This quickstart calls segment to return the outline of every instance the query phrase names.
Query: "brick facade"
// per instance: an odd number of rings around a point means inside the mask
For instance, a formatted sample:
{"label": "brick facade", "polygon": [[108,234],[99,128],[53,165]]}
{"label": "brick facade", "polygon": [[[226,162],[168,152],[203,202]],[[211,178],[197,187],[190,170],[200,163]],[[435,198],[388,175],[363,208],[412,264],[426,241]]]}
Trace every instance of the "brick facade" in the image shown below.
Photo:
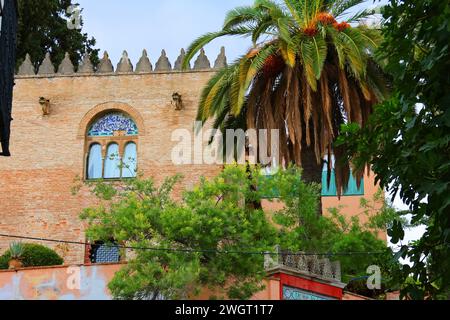
{"label": "brick facade", "polygon": [[[216,175],[222,167],[197,165],[187,166],[174,166],[171,160],[172,148],[178,143],[171,141],[172,130],[183,128],[192,131],[201,88],[212,75],[212,71],[191,72],[178,72],[119,75],[114,74],[82,76],[17,77],[14,95],[13,119],[11,147],[12,157],[0,159],[0,233],[51,238],[73,241],[85,241],[84,228],[78,217],[83,208],[93,204],[95,200],[84,188],[75,197],[72,193],[76,178],[84,177],[86,156],[85,149],[85,133],[90,122],[103,112],[109,110],[120,110],[129,114],[139,127],[138,148],[138,169],[159,182],[166,177],[180,173],[184,174],[184,185],[191,186],[203,175],[209,177]],[[83,246],[71,245],[65,263],[83,263],[85,250]],[[183,96],[184,110],[177,112],[171,102],[174,91]],[[51,110],[50,116],[43,116],[39,102],[40,96],[50,100]],[[11,239],[0,238],[0,253],[7,247]],[[48,246],[56,247],[50,243],[44,243]]]}
{"label": "brick facade", "polygon": [[[196,183],[201,176],[212,177],[221,170],[221,166],[195,165],[175,166],[171,160],[172,149],[178,142],[171,142],[171,135],[174,129],[189,129],[192,133],[201,89],[211,76],[213,71],[197,71],[188,72],[158,72],[142,74],[110,74],[31,76],[17,76],[14,97],[11,148],[12,158],[0,158],[0,233],[74,241],[85,241],[84,226],[78,217],[82,209],[95,203],[94,199],[84,187],[76,196],[71,193],[76,179],[84,177],[86,157],[85,134],[90,123],[99,115],[108,110],[120,110],[129,114],[135,121],[139,129],[138,146],[138,169],[148,177],[153,177],[158,183],[168,176],[180,173],[184,175],[184,186],[190,186]],[[359,197],[348,197],[339,202],[336,198],[324,200],[325,207],[347,205],[346,212],[353,214],[358,213]],[[71,245],[64,261],[68,264],[85,262],[85,246]],[[176,111],[172,103],[172,95],[175,91],[182,95],[185,110]],[[44,116],[39,102],[40,96],[50,100],[50,115]],[[366,195],[369,199],[376,190],[371,179],[366,179]],[[0,238],[0,254],[8,247],[10,239]],[[55,248],[55,244],[45,243],[46,246]]]}

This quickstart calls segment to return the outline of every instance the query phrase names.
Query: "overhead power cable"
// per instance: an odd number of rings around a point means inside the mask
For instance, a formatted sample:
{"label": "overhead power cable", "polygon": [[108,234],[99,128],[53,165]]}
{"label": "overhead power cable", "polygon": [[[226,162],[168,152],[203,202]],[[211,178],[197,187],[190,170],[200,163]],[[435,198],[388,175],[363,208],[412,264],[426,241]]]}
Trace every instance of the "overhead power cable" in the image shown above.
{"label": "overhead power cable", "polygon": [[[194,253],[206,253],[229,254],[258,255],[271,255],[276,256],[281,254],[279,252],[257,251],[244,251],[230,250],[208,249],[199,249],[177,248],[140,247],[136,247],[117,244],[101,244],[107,247],[123,249],[162,252]],[[65,244],[88,246],[95,245],[94,243],[71,241],[43,238],[22,236],[5,234],[0,234],[0,237],[7,238],[24,240],[46,242]],[[384,252],[356,252],[334,253],[311,253],[299,252],[297,253],[286,253],[287,255],[296,256],[339,256],[374,255],[384,254]]]}

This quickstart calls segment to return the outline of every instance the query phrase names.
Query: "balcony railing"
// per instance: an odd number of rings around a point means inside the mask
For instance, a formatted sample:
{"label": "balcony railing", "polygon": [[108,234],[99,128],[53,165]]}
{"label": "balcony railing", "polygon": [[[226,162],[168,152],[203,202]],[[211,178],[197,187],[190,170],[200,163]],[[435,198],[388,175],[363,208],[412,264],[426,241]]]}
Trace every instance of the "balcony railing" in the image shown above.
{"label": "balcony railing", "polygon": [[276,247],[276,254],[266,254],[265,259],[265,269],[269,271],[282,268],[291,270],[308,276],[315,277],[331,281],[338,282],[342,282],[341,265],[339,261],[331,261],[324,256],[304,253],[292,253],[288,251],[282,251],[280,247]]}

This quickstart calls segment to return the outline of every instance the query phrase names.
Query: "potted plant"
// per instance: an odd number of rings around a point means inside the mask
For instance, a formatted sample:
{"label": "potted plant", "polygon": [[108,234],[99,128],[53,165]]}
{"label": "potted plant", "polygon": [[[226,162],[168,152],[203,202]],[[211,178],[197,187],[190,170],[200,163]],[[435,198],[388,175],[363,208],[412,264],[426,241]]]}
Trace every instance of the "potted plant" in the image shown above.
{"label": "potted plant", "polygon": [[18,242],[14,242],[10,244],[10,248],[9,250],[10,252],[9,269],[12,270],[23,268],[22,257],[24,251],[24,247],[22,243]]}

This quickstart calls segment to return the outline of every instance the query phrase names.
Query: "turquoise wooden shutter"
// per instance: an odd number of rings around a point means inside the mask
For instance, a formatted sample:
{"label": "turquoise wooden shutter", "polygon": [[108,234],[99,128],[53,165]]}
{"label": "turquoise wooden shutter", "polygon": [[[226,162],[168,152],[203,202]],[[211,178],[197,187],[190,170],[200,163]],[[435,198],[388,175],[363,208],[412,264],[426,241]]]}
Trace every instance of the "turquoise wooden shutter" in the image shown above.
{"label": "turquoise wooden shutter", "polygon": [[[334,169],[331,175],[331,180],[329,189],[327,183],[327,171],[323,171],[322,180],[322,196],[327,197],[337,197],[337,189],[335,179],[335,174]],[[351,173],[347,190],[344,192],[343,196],[362,196],[365,194],[364,185],[364,179],[362,180],[360,188],[357,187],[357,182]]]}

